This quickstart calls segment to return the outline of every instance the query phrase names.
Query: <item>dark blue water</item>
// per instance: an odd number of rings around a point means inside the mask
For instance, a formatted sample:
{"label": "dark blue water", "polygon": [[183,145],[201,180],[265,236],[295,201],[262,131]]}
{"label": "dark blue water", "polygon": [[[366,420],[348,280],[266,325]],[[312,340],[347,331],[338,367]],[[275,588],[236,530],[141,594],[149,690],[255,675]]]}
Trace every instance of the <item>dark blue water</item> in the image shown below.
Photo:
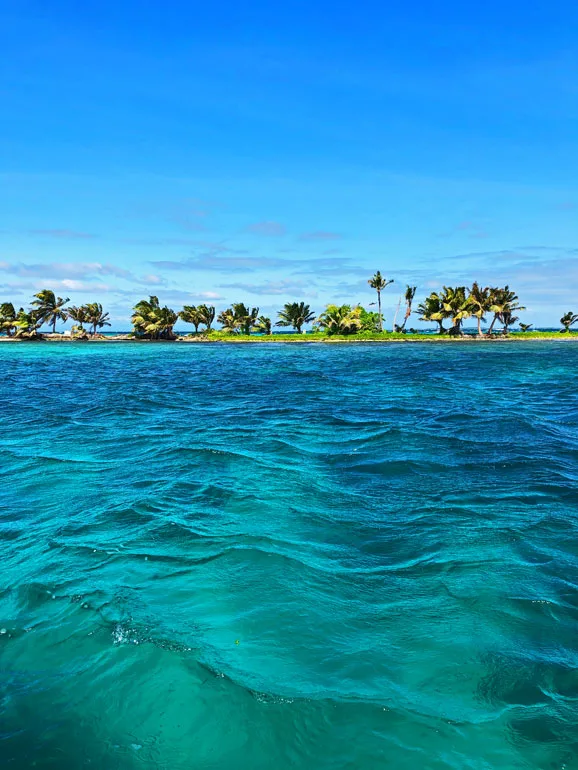
{"label": "dark blue water", "polygon": [[497,345],[265,346],[30,343],[0,346],[0,766],[8,768],[190,770],[311,768],[316,770],[578,768],[578,345],[563,342],[503,343]]}

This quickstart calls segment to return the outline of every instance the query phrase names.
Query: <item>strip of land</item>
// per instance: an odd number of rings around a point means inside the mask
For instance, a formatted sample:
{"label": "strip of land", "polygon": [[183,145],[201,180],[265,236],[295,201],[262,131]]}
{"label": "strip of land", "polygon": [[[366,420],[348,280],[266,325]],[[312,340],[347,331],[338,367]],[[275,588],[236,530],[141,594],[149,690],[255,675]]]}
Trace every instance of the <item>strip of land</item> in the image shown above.
{"label": "strip of land", "polygon": [[151,340],[126,334],[105,336],[101,335],[79,339],[63,334],[46,334],[31,338],[0,336],[0,343],[17,344],[28,344],[37,342],[73,344],[109,344],[113,343],[166,344],[267,344],[275,343],[288,344],[363,344],[367,343],[386,344],[398,343],[405,344],[419,343],[436,344],[469,344],[478,343],[491,344],[507,342],[546,341],[578,341],[578,332],[565,333],[532,331],[532,332],[514,332],[507,335],[497,334],[490,336],[481,336],[466,334],[459,336],[424,334],[377,333],[348,335],[301,334],[248,335],[215,333],[180,336],[173,340]]}

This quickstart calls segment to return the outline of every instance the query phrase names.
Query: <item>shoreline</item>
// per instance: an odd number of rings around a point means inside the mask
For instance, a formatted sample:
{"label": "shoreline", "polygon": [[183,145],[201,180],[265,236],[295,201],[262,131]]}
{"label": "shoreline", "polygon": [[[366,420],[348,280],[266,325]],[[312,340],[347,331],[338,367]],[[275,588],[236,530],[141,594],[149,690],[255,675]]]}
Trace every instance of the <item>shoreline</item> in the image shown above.
{"label": "shoreline", "polygon": [[69,344],[124,344],[128,343],[139,344],[231,344],[235,345],[252,344],[270,345],[275,344],[303,345],[322,344],[421,344],[466,344],[481,343],[488,344],[510,342],[578,341],[578,333],[534,332],[526,334],[522,333],[507,336],[481,337],[470,335],[455,337],[432,335],[412,335],[384,337],[385,338],[341,337],[309,338],[305,335],[273,335],[269,337],[243,337],[239,336],[221,337],[213,339],[206,337],[181,337],[174,340],[153,340],[129,338],[123,335],[80,340],[64,336],[44,336],[38,339],[26,339],[0,336],[0,344],[32,344],[36,343]]}

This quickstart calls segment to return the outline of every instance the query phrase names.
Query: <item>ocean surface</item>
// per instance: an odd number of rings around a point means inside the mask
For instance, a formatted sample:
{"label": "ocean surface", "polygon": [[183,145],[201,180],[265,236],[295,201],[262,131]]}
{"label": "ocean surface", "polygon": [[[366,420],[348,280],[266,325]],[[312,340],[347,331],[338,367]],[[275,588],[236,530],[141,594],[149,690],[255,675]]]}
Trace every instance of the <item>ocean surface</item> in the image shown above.
{"label": "ocean surface", "polygon": [[459,345],[257,346],[35,343],[0,347],[0,767],[9,769],[101,770],[377,770],[503,770],[507,769],[576,770],[578,758],[578,345],[566,341]]}

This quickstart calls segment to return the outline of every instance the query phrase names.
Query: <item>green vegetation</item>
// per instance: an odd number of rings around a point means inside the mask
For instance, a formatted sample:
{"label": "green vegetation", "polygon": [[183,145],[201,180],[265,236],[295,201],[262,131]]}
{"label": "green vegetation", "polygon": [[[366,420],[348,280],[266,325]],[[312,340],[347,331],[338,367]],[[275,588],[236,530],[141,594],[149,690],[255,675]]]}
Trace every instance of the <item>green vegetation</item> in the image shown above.
{"label": "green vegetation", "polygon": [[88,324],[91,328],[91,333],[94,338],[97,334],[97,330],[105,326],[110,326],[109,318],[109,314],[104,312],[101,303],[88,303],[81,306],[70,306],[66,308],[66,315],[77,323],[72,327],[72,336],[78,339],[85,339],[89,336],[83,324]]}
{"label": "green vegetation", "polygon": [[261,316],[257,319],[256,330],[260,333],[266,335],[272,335],[272,322],[270,318],[265,316]]}
{"label": "green vegetation", "polygon": [[198,333],[199,325],[205,325],[206,331],[210,331],[215,317],[215,308],[212,306],[208,306],[203,304],[198,306],[184,306],[178,315],[184,322],[194,325],[195,329],[195,333]]}
{"label": "green vegetation", "polygon": [[[213,328],[216,312],[215,307],[206,305],[186,305],[178,312],[167,306],[161,306],[158,297],[151,296],[136,303],[131,316],[133,328],[130,338],[146,340],[176,340],[175,325],[179,319],[194,326],[194,333],[187,338],[191,341],[284,342],[398,341],[435,342],[453,339],[553,339],[558,333],[532,331],[532,324],[521,323],[517,314],[525,310],[516,293],[508,287],[482,287],[475,281],[470,288],[463,286],[444,286],[440,292],[433,291],[417,306],[417,314],[420,320],[437,325],[436,331],[423,332],[407,327],[417,290],[416,286],[407,285],[403,297],[405,304],[403,322],[399,325],[394,321],[394,331],[384,331],[381,303],[381,292],[394,281],[385,279],[378,270],[367,282],[377,291],[378,313],[358,305],[342,304],[329,304],[318,314],[304,301],[285,303],[275,324],[268,316],[259,314],[259,308],[236,302],[218,314],[219,331]],[[51,289],[44,289],[35,295],[28,311],[21,307],[17,312],[12,302],[0,303],[0,334],[13,339],[42,339],[41,326],[48,325],[54,335],[58,323],[71,319],[75,322],[67,336],[75,340],[99,337],[98,330],[111,325],[108,314],[99,303],[93,302],[78,306],[66,304],[70,300],[56,296]],[[562,333],[571,334],[571,327],[578,322],[578,315],[570,311],[561,316]],[[470,318],[476,319],[477,335],[464,332],[464,322]],[[293,328],[294,333],[274,334],[273,326]],[[481,326],[489,316],[492,320],[485,332]],[[312,323],[312,331],[304,335],[304,327]],[[518,331],[512,328],[518,323]]]}
{"label": "green vegetation", "polygon": [[5,332],[7,336],[12,337],[15,333],[17,329],[16,321],[17,319],[17,314],[12,303],[7,302],[0,305],[0,331]]}
{"label": "green vegetation", "polygon": [[132,320],[135,336],[153,340],[174,340],[176,337],[173,331],[173,327],[178,319],[178,315],[171,309],[166,306],[161,307],[157,296],[150,296],[148,300],[142,300],[135,306],[132,316]]}
{"label": "green vegetation", "polygon": [[286,327],[291,326],[300,334],[304,325],[311,322],[315,319],[315,313],[310,310],[310,306],[302,302],[294,302],[292,303],[286,303],[281,311],[277,312],[280,320],[276,323],[276,326]]}
{"label": "green vegetation", "polygon": [[362,326],[361,312],[362,308],[358,306],[353,308],[349,305],[344,304],[340,306],[336,305],[328,305],[318,318],[315,325],[318,328],[324,329],[328,335],[349,335],[354,334],[361,330]]}
{"label": "green vegetation", "polygon": [[68,298],[64,299],[60,297],[56,297],[54,292],[48,289],[44,289],[36,295],[31,304],[36,309],[37,315],[37,319],[43,323],[51,324],[53,333],[56,333],[56,325],[58,321],[67,321],[68,314],[64,307],[69,300]]}
{"label": "green vegetation", "polygon": [[388,280],[384,278],[378,270],[368,282],[371,288],[375,289],[377,293],[379,324],[379,330],[383,332],[383,318],[381,308],[381,292],[390,284],[395,281],[392,279]]}
{"label": "green vegetation", "polygon": [[564,328],[561,331],[564,333],[568,333],[572,325],[578,321],[578,314],[575,314],[570,311],[561,316],[560,322]]}
{"label": "green vegetation", "polygon": [[405,309],[404,320],[401,326],[394,324],[394,331],[399,332],[405,332],[407,322],[410,317],[412,313],[412,306],[415,295],[417,290],[416,286],[407,285],[406,288],[404,298],[406,307]]}

